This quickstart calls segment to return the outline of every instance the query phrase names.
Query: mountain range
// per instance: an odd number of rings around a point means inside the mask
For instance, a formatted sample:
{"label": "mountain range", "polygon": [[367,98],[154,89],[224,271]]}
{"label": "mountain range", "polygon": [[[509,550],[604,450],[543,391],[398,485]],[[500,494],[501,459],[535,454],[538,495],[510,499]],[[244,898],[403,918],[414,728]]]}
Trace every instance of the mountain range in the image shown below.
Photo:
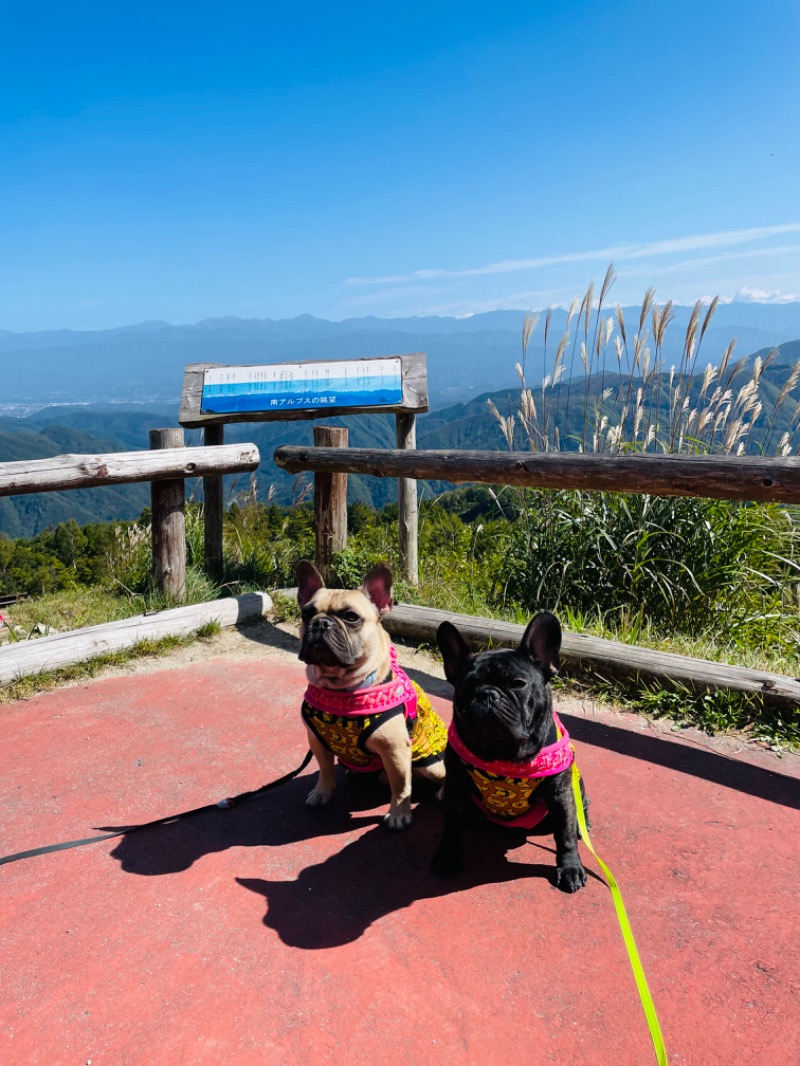
{"label": "mountain range", "polygon": [[[205,320],[193,325],[146,322],[110,330],[19,333],[0,330],[0,412],[47,404],[175,401],[181,392],[183,366],[192,362],[247,363],[355,358],[418,351],[427,352],[431,405],[436,407],[517,382],[514,367],[519,358],[524,311],[501,310],[459,318],[430,316],[400,319],[360,318],[334,322],[306,315],[286,320],[222,318]],[[739,352],[752,352],[800,338],[800,302],[777,304],[734,302],[718,306],[703,341],[704,359],[719,359],[733,336]],[[548,354],[544,351],[542,321],[531,337],[526,365],[529,381],[541,379],[567,321],[567,311],[557,308],[552,311]],[[690,307],[675,307],[675,319],[667,332],[664,362],[679,358]],[[622,309],[631,334],[638,324],[639,307]]]}
{"label": "mountain range", "polygon": [[[427,352],[431,411],[417,420],[419,448],[499,448],[507,446],[486,402],[490,397],[503,414],[517,409],[520,382],[516,373],[524,311],[498,311],[466,318],[357,319],[336,323],[305,316],[286,321],[214,319],[190,327],[153,323],[91,333],[66,331],[24,334],[0,331],[0,365],[3,369],[0,399],[0,462],[41,458],[63,453],[97,453],[147,448],[149,429],[176,425],[183,366],[193,361],[248,362],[369,356],[419,350]],[[733,336],[739,340],[737,354],[750,350],[765,355],[773,345],[780,345],[780,354],[764,376],[761,391],[765,420],[800,351],[800,304],[733,303],[719,306],[705,337],[698,367],[719,359]],[[0,534],[26,537],[74,516],[80,523],[136,518],[149,503],[149,487],[145,484],[0,498]],[[239,424],[225,427],[225,441],[253,441],[263,458],[256,480],[257,496],[288,504],[304,490],[271,462],[278,444],[311,444],[313,422]],[[395,447],[394,416],[363,415],[330,421],[349,427],[352,447]],[[543,351],[541,322],[529,345],[525,369],[529,383],[539,383],[566,322],[566,311],[553,311],[548,355]],[[393,480],[350,477],[349,500],[379,507],[396,498]],[[671,331],[677,351],[665,346],[663,363],[678,359],[690,308],[677,308]],[[616,360],[609,373],[590,381],[592,399],[615,383]],[[251,488],[247,480],[226,479],[227,499]],[[638,324],[639,308],[624,309],[630,333]],[[200,431],[186,431],[187,444],[201,442]],[[200,483],[187,482],[187,493],[200,497]],[[561,426],[562,439],[577,428],[569,422]],[[445,490],[446,485],[425,485],[427,493]],[[569,386],[566,378],[555,391]],[[614,418],[614,398],[608,413]]]}
{"label": "mountain range", "polygon": [[[48,407],[22,417],[0,416],[0,462],[41,458],[56,454],[138,450],[147,446],[149,429],[176,425],[177,405],[130,406],[109,404]],[[73,517],[80,523],[136,518],[149,503],[149,485],[142,484],[0,498],[0,533],[13,537],[28,536]],[[419,448],[495,450],[508,447],[488,403],[489,399],[504,416],[519,411],[520,392],[518,383],[434,410],[418,418],[417,442]],[[233,424],[225,427],[226,442],[251,441],[259,447],[262,461],[253,483],[249,478],[226,478],[226,500],[255,491],[259,499],[288,504],[310,493],[310,477],[293,478],[276,467],[271,458],[279,444],[307,445],[313,443],[313,423],[307,421]],[[599,402],[612,425],[621,415],[631,389],[626,378],[611,374],[562,383],[549,393],[563,447],[576,447],[582,433],[584,388],[590,409]],[[764,406],[757,433],[748,440],[749,450],[773,452],[784,430],[791,432],[793,452],[800,443],[797,398],[779,405],[781,389],[800,358],[800,340],[780,346],[778,355],[762,373],[758,395]],[[348,427],[350,447],[395,448],[395,423],[392,415],[359,415],[325,421]],[[348,500],[380,508],[396,499],[395,480],[350,476]],[[750,358],[729,383],[734,394],[751,376],[754,360]],[[694,406],[702,385],[702,374],[687,380],[686,393]],[[447,491],[447,483],[421,483],[421,496]],[[528,447],[517,417],[513,439],[514,448]],[[187,494],[201,499],[203,485],[199,480],[187,482]],[[201,430],[186,430],[186,444],[201,444]],[[570,406],[563,398],[569,387],[581,401]],[[756,353],[765,359],[769,349]],[[661,418],[669,420],[662,406]]]}

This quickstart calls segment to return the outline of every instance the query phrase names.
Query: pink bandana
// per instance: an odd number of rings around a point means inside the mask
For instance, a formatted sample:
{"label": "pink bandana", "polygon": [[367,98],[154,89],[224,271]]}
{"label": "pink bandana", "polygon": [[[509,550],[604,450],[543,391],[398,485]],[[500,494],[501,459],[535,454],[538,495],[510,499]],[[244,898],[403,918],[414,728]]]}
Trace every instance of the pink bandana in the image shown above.
{"label": "pink bandana", "polygon": [[553,717],[559,736],[555,743],[544,748],[533,758],[525,762],[489,761],[478,758],[464,744],[457,732],[455,720],[451,723],[448,735],[448,743],[462,763],[477,790],[473,800],[487,818],[499,824],[533,830],[547,814],[547,805],[534,794],[542,779],[559,773],[569,768],[575,759],[568,732],[554,712]]}
{"label": "pink bandana", "polygon": [[309,705],[317,710],[343,717],[367,716],[395,708],[401,704],[405,704],[405,716],[407,720],[417,718],[417,694],[411,681],[399,665],[395,648],[390,644],[390,663],[393,676],[391,680],[382,684],[352,691],[332,690],[309,684],[303,698]]}
{"label": "pink bandana", "polygon": [[448,741],[461,759],[473,766],[499,776],[523,779],[539,779],[557,774],[570,767],[574,759],[574,753],[571,747],[569,735],[555,712],[553,718],[557,729],[562,736],[553,744],[541,749],[531,760],[524,762],[482,760],[467,749],[457,732],[455,718],[449,726]]}

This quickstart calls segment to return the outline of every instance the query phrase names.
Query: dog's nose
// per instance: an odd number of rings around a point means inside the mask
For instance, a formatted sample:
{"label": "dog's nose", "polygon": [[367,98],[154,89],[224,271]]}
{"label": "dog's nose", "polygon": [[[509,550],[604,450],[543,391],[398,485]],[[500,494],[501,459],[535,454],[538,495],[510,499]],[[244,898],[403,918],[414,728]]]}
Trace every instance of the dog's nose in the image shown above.
{"label": "dog's nose", "polygon": [[320,635],[328,630],[333,625],[333,621],[329,616],[323,615],[313,619],[309,627],[309,632],[315,635]]}
{"label": "dog's nose", "polygon": [[475,691],[474,702],[488,709],[492,709],[501,702],[501,696],[497,688],[490,686],[481,686]]}

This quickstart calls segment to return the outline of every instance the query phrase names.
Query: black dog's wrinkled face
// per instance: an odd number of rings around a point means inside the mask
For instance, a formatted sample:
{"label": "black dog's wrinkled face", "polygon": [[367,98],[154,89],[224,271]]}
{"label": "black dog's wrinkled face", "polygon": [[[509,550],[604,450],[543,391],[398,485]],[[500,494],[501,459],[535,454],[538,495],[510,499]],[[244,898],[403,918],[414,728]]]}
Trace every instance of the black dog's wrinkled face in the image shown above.
{"label": "black dog's wrinkled face", "polygon": [[437,639],[443,655],[446,675],[454,688],[454,715],[458,732],[466,746],[476,755],[487,760],[517,761],[532,758],[545,745],[552,720],[552,698],[548,682],[557,671],[561,637],[560,624],[554,615],[542,611],[530,623],[517,650],[488,651],[471,656],[463,639],[454,626],[446,622],[440,626]]}

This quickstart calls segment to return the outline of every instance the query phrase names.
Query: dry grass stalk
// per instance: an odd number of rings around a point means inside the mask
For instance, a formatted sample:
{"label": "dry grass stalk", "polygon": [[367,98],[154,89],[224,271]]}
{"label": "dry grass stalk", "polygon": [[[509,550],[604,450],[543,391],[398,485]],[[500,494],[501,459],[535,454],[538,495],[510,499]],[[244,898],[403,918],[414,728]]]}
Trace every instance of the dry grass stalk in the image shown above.
{"label": "dry grass stalk", "polygon": [[[671,300],[659,308],[652,287],[645,293],[639,315],[639,323],[630,348],[626,320],[620,305],[607,317],[600,316],[616,276],[612,264],[607,270],[595,304],[593,283],[580,301],[575,297],[568,310],[566,328],[556,347],[550,371],[543,375],[538,405],[526,380],[525,358],[540,316],[526,314],[522,334],[523,362],[517,365],[521,388],[518,412],[501,415],[493,403],[488,403],[509,448],[513,447],[515,428],[519,423],[528,447],[537,451],[572,449],[617,453],[621,451],[740,454],[754,448],[764,451],[779,430],[778,454],[800,453],[800,401],[788,419],[781,412],[800,382],[800,359],[796,362],[782,385],[771,410],[765,438],[755,437],[764,406],[760,392],[766,373],[780,353],[775,349],[764,358],[757,356],[748,380],[738,383],[749,360],[746,356],[731,364],[736,341],[730,342],[718,362],[709,361],[701,377],[695,371],[702,343],[719,300],[715,296],[704,312],[701,300],[692,306],[677,364],[663,368],[669,328],[678,311]],[[544,318],[545,360],[552,329],[552,308]],[[613,389],[605,385],[609,356],[616,361]],[[578,413],[572,400],[576,387],[582,392]],[[577,353],[584,380],[573,374]],[[653,349],[648,343],[647,318],[652,329]],[[567,368],[566,351],[571,345],[572,354]]]}

